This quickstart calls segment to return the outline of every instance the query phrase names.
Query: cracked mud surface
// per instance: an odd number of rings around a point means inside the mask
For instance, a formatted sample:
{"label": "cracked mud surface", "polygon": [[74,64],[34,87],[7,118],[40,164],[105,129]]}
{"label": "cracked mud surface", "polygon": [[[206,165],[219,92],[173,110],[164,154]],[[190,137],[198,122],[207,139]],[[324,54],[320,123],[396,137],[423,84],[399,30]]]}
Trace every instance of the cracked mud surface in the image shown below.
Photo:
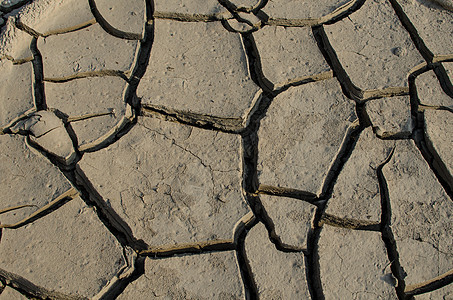
{"label": "cracked mud surface", "polygon": [[449,0],[325,0],[316,2],[304,0],[58,0],[2,0],[0,8],[0,299],[453,299],[453,118],[453,3]]}

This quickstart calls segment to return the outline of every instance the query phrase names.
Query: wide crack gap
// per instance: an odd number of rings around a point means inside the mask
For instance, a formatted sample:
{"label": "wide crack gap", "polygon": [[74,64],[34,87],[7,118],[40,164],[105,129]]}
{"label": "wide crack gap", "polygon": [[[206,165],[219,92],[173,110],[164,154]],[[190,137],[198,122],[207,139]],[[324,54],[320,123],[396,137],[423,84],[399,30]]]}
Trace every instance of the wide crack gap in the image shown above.
{"label": "wide crack gap", "polygon": [[349,98],[354,100],[358,102],[362,101],[364,97],[363,91],[354,85],[341,64],[339,59],[335,51],[329,41],[326,33],[323,26],[312,26],[312,31],[315,39],[320,50],[326,61],[334,73],[334,75],[338,80],[342,88],[344,94]]}
{"label": "wide crack gap", "polygon": [[441,185],[449,197],[453,200],[453,178],[444,162],[442,160],[429,139],[426,134],[423,107],[420,107],[420,101],[417,92],[415,82],[416,76],[410,76],[409,79],[411,113],[415,126],[412,137],[418,149]]}
{"label": "wide crack gap", "polygon": [[399,3],[395,0],[388,0],[393,8],[398,18],[403,26],[409,34],[415,46],[423,58],[429,63],[433,61],[434,55],[428,48],[424,42],[420,37],[415,27],[405,13]]}
{"label": "wide crack gap", "polygon": [[313,221],[313,229],[309,231],[308,236],[307,249],[308,253],[307,258],[307,280],[312,298],[316,300],[325,298],[322,287],[320,271],[318,248],[318,243],[322,227],[322,220],[324,216],[328,201],[332,195],[336,181],[346,163],[350,157],[360,135],[363,131],[367,122],[362,110],[363,104],[356,104],[356,109],[358,118],[358,122],[351,124],[336,157],[331,164],[328,174],[325,179],[322,186],[320,199],[325,201],[319,203]]}
{"label": "wide crack gap", "polygon": [[407,298],[404,292],[405,289],[404,272],[400,263],[395,239],[391,227],[391,204],[387,182],[383,173],[383,168],[392,158],[395,149],[392,151],[384,162],[378,166],[376,170],[381,198],[381,229],[382,239],[386,248],[391,270],[394,277],[396,278],[397,282],[395,289],[398,299],[403,300],[407,299]]}
{"label": "wide crack gap", "polygon": [[46,110],[47,108],[46,100],[45,95],[44,81],[43,62],[42,56],[37,46],[38,38],[34,36],[30,45],[30,49],[32,53],[33,57],[32,63],[34,76],[33,77],[33,96],[35,107],[37,111],[42,110]]}
{"label": "wide crack gap", "polygon": [[125,259],[126,264],[109,282],[98,294],[90,300],[105,300],[116,299],[127,287],[127,286],[140,277],[145,273],[145,262],[146,258],[142,256],[136,254],[131,248],[123,247],[123,256]]}
{"label": "wide crack gap", "polygon": [[107,21],[102,15],[97,8],[95,1],[96,0],[88,0],[89,5],[92,13],[98,24],[109,34],[113,36],[121,39],[132,40],[141,40],[143,35],[122,31],[114,27],[109,23]]}
{"label": "wide crack gap", "polygon": [[161,257],[169,257],[173,256],[177,254],[199,254],[209,252],[219,252],[236,250],[236,246],[233,240],[212,240],[210,241],[200,242],[183,244],[169,245],[164,245],[156,247],[151,247],[145,250],[140,251],[139,254],[143,256],[154,257],[156,258]]}
{"label": "wide crack gap", "polygon": [[71,172],[64,172],[64,174],[68,179],[78,190],[82,199],[90,206],[96,208],[95,211],[101,221],[106,227],[117,239],[123,247],[128,246],[137,251],[145,250],[149,246],[142,240],[137,240],[134,236],[132,231],[128,224],[106,203],[102,197],[96,190],[78,165],[75,170]]}
{"label": "wide crack gap", "polygon": [[254,226],[258,224],[258,220],[253,216],[249,221],[242,226],[238,226],[235,232],[236,255],[237,261],[241,276],[242,282],[244,286],[245,298],[249,300],[253,300],[258,299],[258,288],[252,273],[251,266],[247,258],[245,247],[245,240],[248,233]]}
{"label": "wide crack gap", "polygon": [[419,295],[421,294],[428,293],[446,286],[453,283],[453,270],[451,270],[434,278],[430,280],[426,281],[422,283],[406,286],[405,293],[409,296]]}
{"label": "wide crack gap", "polygon": [[[272,219],[268,214],[257,194],[259,188],[257,168],[258,154],[258,139],[259,119],[254,119],[246,133],[242,134],[243,164],[243,187],[247,203],[258,220],[264,224],[268,232],[270,241],[274,244],[277,249],[283,252],[299,252],[303,250],[292,246],[284,244],[279,236],[275,233],[275,226]],[[268,105],[265,102],[258,111],[263,112],[267,109]],[[258,116],[262,116],[261,112]],[[271,103],[268,101],[263,101],[266,102]]]}

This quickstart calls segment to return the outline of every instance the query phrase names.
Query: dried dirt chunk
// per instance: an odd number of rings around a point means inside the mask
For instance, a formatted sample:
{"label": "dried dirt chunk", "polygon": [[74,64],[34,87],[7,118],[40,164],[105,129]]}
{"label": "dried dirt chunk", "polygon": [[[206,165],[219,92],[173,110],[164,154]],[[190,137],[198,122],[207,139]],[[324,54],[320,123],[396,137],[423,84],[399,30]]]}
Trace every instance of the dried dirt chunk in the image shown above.
{"label": "dried dirt chunk", "polygon": [[342,66],[350,78],[353,84],[362,90],[384,89],[390,87],[408,87],[407,76],[411,69],[424,61],[412,42],[408,33],[403,27],[388,1],[380,0],[365,1],[362,8],[353,13],[349,17],[331,25],[325,27],[328,38]]}
{"label": "dried dirt chunk", "polygon": [[42,110],[43,111],[38,111],[30,115],[25,119],[18,122],[11,128],[11,132],[17,134],[27,134],[32,146],[42,150],[65,165],[69,165],[74,162],[77,157],[73,144],[73,142],[62,120],[53,113],[54,112]]}
{"label": "dried dirt chunk", "polygon": [[374,130],[379,137],[384,138],[406,138],[411,136],[414,126],[411,115],[410,96],[398,96],[400,97],[382,98],[366,102],[366,109]]}
{"label": "dried dirt chunk", "polygon": [[285,0],[269,0],[266,6],[262,10],[272,18],[275,19],[279,18],[288,19],[319,19],[323,17],[331,14],[340,7],[352,1],[344,0],[328,0],[318,1],[314,2],[309,0],[293,0],[289,1]]}
{"label": "dried dirt chunk", "polygon": [[131,41],[118,38],[111,36],[102,29],[98,23],[87,28],[64,34],[55,36],[51,36],[45,39],[39,39],[38,44],[38,48],[41,52],[43,59],[45,78],[49,78],[62,77],[84,72],[107,70],[112,70],[127,71],[131,69],[135,56],[135,50],[137,45],[137,41]]}
{"label": "dried dirt chunk", "polygon": [[453,54],[453,40],[450,38],[453,34],[452,12],[444,9],[438,5],[421,0],[408,1],[396,0],[400,5],[412,24],[413,24],[419,36],[430,51],[436,56]]}
{"label": "dried dirt chunk", "polygon": [[450,111],[436,110],[425,110],[424,114],[425,126],[425,133],[428,139],[428,144],[433,147],[439,158],[445,165],[448,175],[446,176],[452,178],[453,174],[453,138],[452,134],[453,130],[453,115]]}
{"label": "dried dirt chunk", "polygon": [[448,108],[453,109],[453,98],[446,94],[442,89],[437,77],[433,71],[429,71],[422,74],[417,77],[415,82],[417,90],[417,96],[421,104],[428,106],[443,106]]}
{"label": "dried dirt chunk", "polygon": [[141,120],[128,134],[110,147],[97,152],[85,154],[80,164],[85,173],[103,197],[124,220],[130,225],[134,235],[152,246],[171,245],[178,243],[190,243],[221,239],[222,240],[232,239],[233,230],[236,223],[249,211],[241,193],[241,179],[240,136],[215,132],[149,118]]}
{"label": "dried dirt chunk", "polygon": [[36,16],[36,13],[26,14],[21,15],[19,20],[42,34],[64,30],[69,28],[73,28],[90,21],[95,18],[91,12],[88,0],[61,0],[59,1],[53,1],[52,5],[47,6],[46,4],[42,4],[43,1],[37,5],[36,9],[42,9],[42,5],[45,11]]}
{"label": "dried dirt chunk", "polygon": [[39,286],[67,294],[76,294],[87,297],[93,296],[123,267],[122,248],[114,237],[99,220],[92,208],[87,207],[80,198],[75,198],[50,214],[25,227],[17,229],[4,229],[0,247],[0,268],[19,275]]}
{"label": "dried dirt chunk", "polygon": [[71,126],[77,137],[79,146],[92,142],[106,133],[120,121],[121,117],[125,115],[126,106],[123,99],[123,93],[127,83],[121,77],[98,77],[96,78],[84,78],[61,83],[56,83],[46,82],[45,87],[47,101],[47,105],[51,108],[55,108],[72,118],[98,114],[99,116],[72,122]]}
{"label": "dried dirt chunk", "polygon": [[29,299],[23,295],[19,292],[12,288],[8,287],[7,287],[2,291],[4,292],[0,292],[0,300],[13,300],[11,299],[18,300],[24,300]]}
{"label": "dried dirt chunk", "polygon": [[278,95],[271,104],[262,122],[259,130],[258,173],[260,184],[293,188],[314,193],[321,192],[322,184],[349,128],[356,119],[354,104],[343,95],[339,83],[334,79],[329,79],[292,88]]}
{"label": "dried dirt chunk", "polygon": [[32,67],[30,62],[22,65],[13,65],[12,62],[3,59],[0,63],[0,82],[2,83],[0,86],[0,128],[5,126],[14,119],[34,107],[32,84]]}
{"label": "dried dirt chunk", "polygon": [[239,118],[244,116],[249,110],[255,100],[255,96],[259,89],[251,79],[248,68],[248,63],[240,35],[226,31],[220,22],[204,23],[189,23],[164,20],[156,20],[156,27],[155,38],[149,64],[145,74],[138,87],[137,95],[142,98],[142,104],[159,105],[178,110],[227,118]]}
{"label": "dried dirt chunk", "polygon": [[36,151],[32,151],[26,144],[23,137],[15,136],[0,136],[0,145],[1,149],[0,158],[0,191],[1,189],[0,197],[1,209],[21,205],[34,205],[37,207],[28,207],[5,214],[0,215],[0,222],[3,224],[13,224],[27,217],[39,207],[43,207],[56,197],[63,193],[71,187],[69,183],[56,167],[49,162],[45,157]]}
{"label": "dried dirt chunk", "polygon": [[307,249],[308,233],[312,226],[312,220],[315,212],[316,206],[301,200],[283,197],[279,197],[264,195],[259,195],[263,205],[275,228],[275,232],[285,246],[288,246],[294,249]]}
{"label": "dried dirt chunk", "polygon": [[218,13],[227,12],[227,10],[216,0],[154,0],[156,12],[166,12],[184,14],[193,14],[191,15],[200,14],[214,14]]}
{"label": "dried dirt chunk", "polygon": [[302,252],[296,253],[287,253],[278,251],[270,241],[266,230],[263,224],[259,223],[248,232],[245,242],[245,248],[247,259],[250,265],[252,274],[257,286],[259,299],[310,299],[306,277],[305,259]]}
{"label": "dried dirt chunk", "polygon": [[395,283],[390,270],[385,246],[381,238],[380,233],[368,231],[358,231],[328,226],[324,226],[321,232],[319,243],[320,273],[323,291],[326,299],[366,299],[370,298],[377,299],[398,299],[393,284]]}
{"label": "dried dirt chunk", "polygon": [[143,0],[116,1],[108,0],[95,0],[96,6],[103,18],[112,26],[116,29],[126,32],[133,33],[141,35],[143,31],[143,28],[145,20],[144,11],[145,13],[145,1]]}
{"label": "dried dirt chunk", "polygon": [[145,265],[145,274],[127,286],[125,290],[118,299],[138,299],[136,300],[154,299],[244,299],[244,294],[243,287],[240,279],[240,275],[236,263],[235,255],[233,251],[226,251],[224,252],[216,252],[197,255],[178,255],[173,257],[162,259],[147,259]]}
{"label": "dried dirt chunk", "polygon": [[305,27],[299,28],[267,26],[253,34],[255,39],[260,56],[264,75],[269,80],[275,85],[282,84],[300,79],[309,77],[324,72],[331,70],[317,45],[310,27]]}
{"label": "dried dirt chunk", "polygon": [[377,222],[381,222],[381,198],[376,170],[379,165],[384,162],[393,149],[394,141],[384,141],[377,138],[370,128],[366,128],[361,134],[351,155],[342,170],[336,181],[331,198],[329,199],[326,213],[342,218]]}
{"label": "dried dirt chunk", "polygon": [[401,141],[397,143],[395,152],[391,160],[383,167],[383,173],[388,186],[392,218],[391,226],[397,245],[401,266],[407,274],[405,281],[407,285],[419,283],[433,278],[444,273],[453,268],[453,237],[451,233],[453,229],[452,214],[453,204],[412,141]]}

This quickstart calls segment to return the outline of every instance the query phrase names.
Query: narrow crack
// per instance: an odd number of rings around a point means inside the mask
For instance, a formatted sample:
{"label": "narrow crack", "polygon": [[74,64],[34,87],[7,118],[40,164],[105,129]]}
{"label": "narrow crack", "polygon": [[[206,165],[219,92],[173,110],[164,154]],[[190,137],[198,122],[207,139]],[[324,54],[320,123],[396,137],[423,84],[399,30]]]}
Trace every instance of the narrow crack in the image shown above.
{"label": "narrow crack", "polygon": [[[46,205],[36,211],[26,218],[14,224],[0,224],[0,229],[7,228],[12,229],[16,229],[22,227],[35,221],[49,214],[65,204],[79,195],[77,191],[73,187],[71,189],[64,193],[59,196]],[[19,207],[15,207],[14,209],[21,208]],[[28,205],[22,206],[23,207],[30,206]]]}
{"label": "narrow crack", "polygon": [[34,284],[26,279],[16,274],[5,271],[7,270],[0,269],[0,279],[5,285],[13,288],[22,294],[30,298],[46,299],[51,300],[80,300],[88,298],[77,296],[71,295],[67,295],[62,293],[49,290],[43,287],[38,286]]}
{"label": "narrow crack", "polygon": [[244,130],[243,121],[241,118],[224,118],[207,115],[175,110],[159,106],[146,104],[142,106],[140,113],[141,116],[150,117],[156,117],[165,120],[179,123],[199,128],[229,133],[239,133]]}
{"label": "narrow crack", "polygon": [[184,22],[208,22],[221,21],[233,18],[230,14],[226,13],[208,14],[191,14],[185,13],[167,12],[157,11],[153,14],[155,19],[165,19]]}
{"label": "narrow crack", "polygon": [[320,201],[316,194],[310,193],[312,192],[303,191],[295,189],[283,187],[279,187],[264,185],[260,184],[258,188],[257,194],[261,194],[277,196],[298,199],[307,202],[311,204],[316,204]]}
{"label": "narrow crack", "polygon": [[110,76],[119,77],[123,79],[127,82],[129,81],[128,74],[128,73],[123,71],[117,70],[101,70],[97,71],[79,72],[78,73],[67,76],[61,77],[44,77],[43,80],[44,81],[55,83],[63,83],[78,79],[96,77],[108,77]]}
{"label": "narrow crack", "polygon": [[391,227],[391,204],[387,182],[382,170],[386,164],[390,162],[395,150],[395,147],[383,163],[378,166],[376,170],[381,198],[381,208],[382,212],[381,217],[381,227],[382,239],[386,248],[391,270],[393,275],[396,279],[397,283],[395,288],[398,299],[403,300],[407,299],[407,298],[404,292],[405,289],[404,272],[399,260],[399,256],[395,239]]}
{"label": "narrow crack", "polygon": [[33,60],[33,56],[28,57],[21,59],[16,59],[13,57],[9,55],[3,55],[1,56],[0,57],[0,61],[4,59],[6,59],[12,62],[14,66],[15,65],[20,65],[24,64],[28,62],[32,62]]}
{"label": "narrow crack", "polygon": [[332,215],[324,213],[318,224],[319,227],[321,227],[325,224],[332,226],[356,230],[375,231],[380,231],[381,223],[379,222],[374,222],[370,221],[353,219],[349,218],[342,218]]}

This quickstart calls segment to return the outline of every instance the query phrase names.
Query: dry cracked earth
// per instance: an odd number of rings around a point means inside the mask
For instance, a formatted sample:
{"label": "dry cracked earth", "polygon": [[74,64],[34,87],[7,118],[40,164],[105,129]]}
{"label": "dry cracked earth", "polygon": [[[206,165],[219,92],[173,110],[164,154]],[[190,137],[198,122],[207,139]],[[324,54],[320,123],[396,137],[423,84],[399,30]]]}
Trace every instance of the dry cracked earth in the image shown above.
{"label": "dry cracked earth", "polygon": [[3,0],[0,5],[0,193],[0,299],[440,299],[453,300],[453,138],[453,2],[449,0],[126,0],[53,0],[17,1]]}

